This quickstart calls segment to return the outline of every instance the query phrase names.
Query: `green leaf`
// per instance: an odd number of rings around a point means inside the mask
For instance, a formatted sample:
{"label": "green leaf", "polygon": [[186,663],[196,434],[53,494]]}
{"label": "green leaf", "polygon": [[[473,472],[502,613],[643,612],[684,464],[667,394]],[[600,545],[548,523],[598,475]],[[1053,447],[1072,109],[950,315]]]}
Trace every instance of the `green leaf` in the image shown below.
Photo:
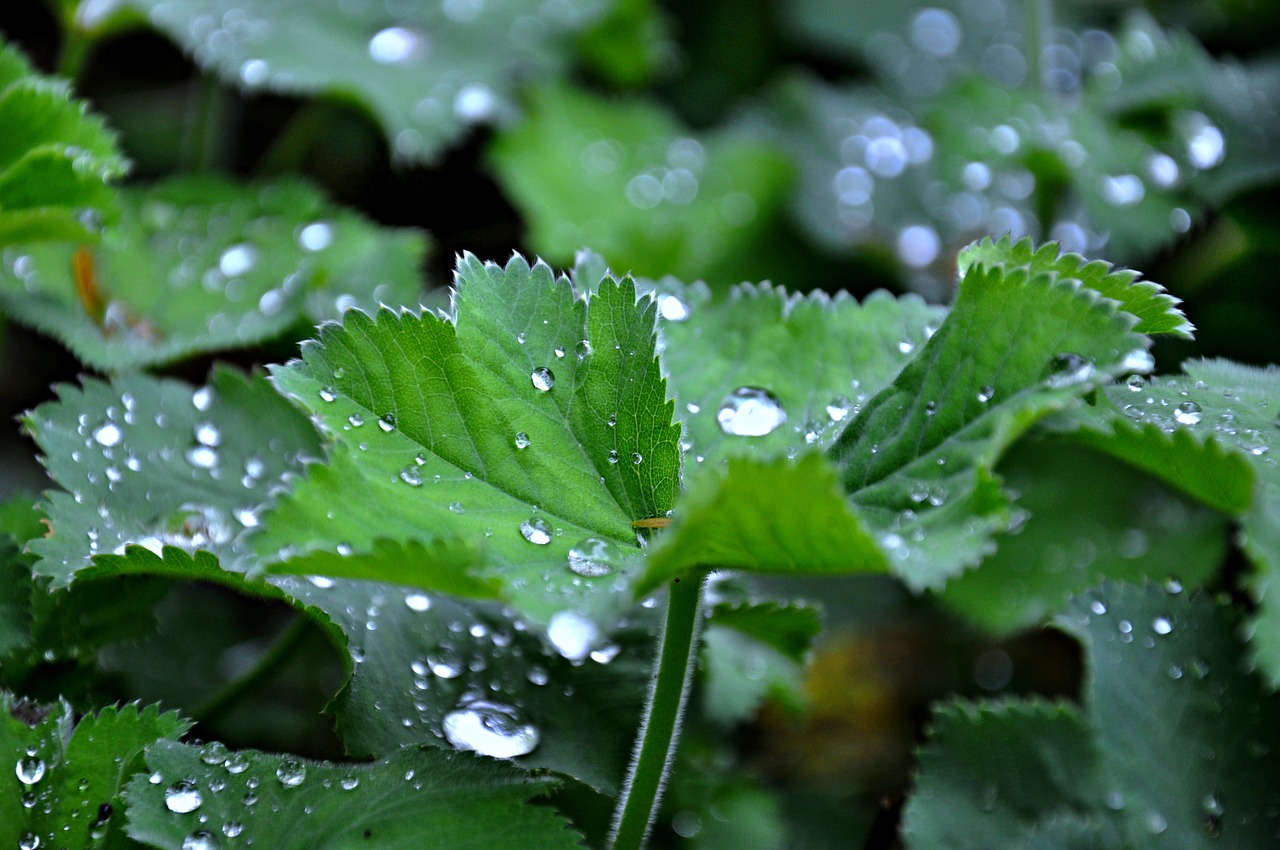
{"label": "green leaf", "polygon": [[[1105,794],[1086,718],[1072,706],[1031,700],[973,704],[959,703],[944,704],[935,708],[927,745],[919,755],[919,778],[905,813],[903,835],[912,850],[1037,847],[1031,837],[1064,817],[1075,817],[1081,811],[1106,811],[1102,806]],[[1095,825],[1097,833],[1111,837],[1100,846],[1120,849],[1115,826],[1105,820]]]}
{"label": "green leaf", "polygon": [[[0,696],[0,752],[6,765],[13,765],[18,780],[9,779],[0,800],[0,839],[8,846],[72,846],[98,849],[113,838],[118,841],[124,817],[120,791],[129,774],[140,768],[143,748],[161,739],[176,739],[190,727],[174,711],[161,714],[155,705],[142,709],[132,704],[119,708],[107,707],[76,722],[65,702],[42,709],[6,694]],[[22,716],[35,718],[32,726],[23,721]]]}
{"label": "green leaf", "polygon": [[1198,594],[1169,593],[1159,588],[1104,584],[1100,590],[1078,597],[1058,623],[1082,642],[1085,653],[1084,712],[1027,701],[943,707],[920,759],[921,771],[903,826],[911,848],[1093,846],[1142,849],[1162,847],[1266,846],[1280,822],[1280,789],[1274,784],[1269,756],[1280,743],[1280,704],[1255,676],[1243,671],[1233,611]]}
{"label": "green leaf", "polygon": [[314,4],[299,5],[291,0],[263,0],[248,10],[234,0],[127,0],[127,5],[149,13],[151,22],[181,45],[205,69],[246,90],[303,95],[322,95],[363,105],[382,126],[396,158],[409,161],[432,161],[476,124],[508,121],[514,112],[513,96],[518,82],[557,76],[566,64],[569,36],[597,20],[605,5],[591,0],[572,0],[551,7],[529,0],[479,5],[410,4],[395,10],[380,5]]}
{"label": "green leaf", "polygon": [[135,375],[122,375],[110,384],[90,379],[82,388],[60,386],[58,402],[44,403],[25,417],[25,427],[35,437],[50,475],[67,490],[48,492],[45,503],[51,534],[28,544],[39,558],[36,573],[52,577],[54,588],[66,586],[96,559],[109,574],[144,556],[130,545],[149,550],[154,563],[141,569],[146,573],[176,551],[214,553],[224,569],[245,570],[255,564],[242,540],[259,523],[259,513],[285,472],[301,472],[304,461],[322,453],[311,424],[260,376],[248,377],[224,367],[213,371],[208,386],[195,390],[180,382]]}
{"label": "green leaf", "polygon": [[102,224],[115,217],[116,191],[108,184],[123,174],[127,165],[117,150],[115,137],[96,116],[88,114],[84,103],[73,99],[67,84],[37,74],[15,48],[0,43],[0,125],[7,128],[0,146],[0,246],[37,240],[92,239]]}
{"label": "green leaf", "polygon": [[349,306],[373,311],[379,303],[417,305],[420,288],[419,271],[427,245],[420,233],[381,229],[359,215],[330,204],[308,185],[294,181],[241,185],[208,177],[175,179],[149,188],[126,190],[121,224],[93,255],[97,296],[86,301],[74,270],[73,247],[64,245],[14,247],[0,272],[0,307],[15,317],[59,338],[83,361],[104,371],[156,366],[196,354],[260,344],[297,327],[339,317]]}
{"label": "green leaf", "polygon": [[1144,381],[1136,380],[1106,391],[1110,404],[1079,410],[1053,424],[1084,444],[1112,454],[1208,504],[1240,514],[1243,549],[1258,571],[1247,581],[1259,608],[1249,626],[1252,657],[1273,683],[1280,683],[1280,606],[1271,580],[1280,568],[1280,472],[1273,449],[1280,452],[1275,410],[1280,409],[1280,368],[1263,369],[1218,360],[1184,362],[1184,375]]}
{"label": "green leaf", "polygon": [[935,587],[992,551],[991,536],[1009,524],[1009,506],[994,477],[994,466],[1007,447],[1041,417],[1077,405],[1080,397],[1124,370],[1124,360],[1134,351],[1143,352],[1148,341],[1131,331],[1135,319],[1075,280],[1048,273],[1030,275],[1026,270],[974,265],[967,272],[950,315],[891,384],[868,402],[830,450],[854,504],[871,527],[879,530],[895,571],[912,588]]}
{"label": "green leaf", "polygon": [[172,850],[191,847],[201,836],[209,846],[224,846],[223,841],[282,849],[298,848],[413,847],[485,848],[520,845],[553,848],[580,848],[580,837],[552,808],[528,804],[556,786],[554,780],[534,777],[507,763],[423,748],[405,749],[373,764],[331,764],[251,751],[230,752],[220,743],[201,747],[162,743],[147,750],[147,765],[159,782],[141,774],[128,785],[129,835],[152,846]]}
{"label": "green leaf", "polygon": [[1029,238],[1015,241],[1006,234],[996,242],[989,237],[967,247],[957,256],[957,265],[962,276],[974,265],[1003,268],[1007,271],[1016,268],[1023,268],[1033,275],[1043,272],[1055,272],[1061,277],[1080,281],[1081,285],[1119,303],[1122,309],[1138,318],[1133,331],[1146,334],[1167,333],[1190,340],[1193,328],[1177,305],[1179,300],[1167,294],[1162,286],[1150,281],[1141,281],[1139,272],[1115,268],[1109,263],[1099,260],[1088,261],[1078,254],[1061,252],[1057,243],[1047,243],[1037,249]]}
{"label": "green leaf", "polygon": [[503,185],[529,223],[531,247],[549,260],[568,265],[578,249],[587,244],[606,257],[614,268],[640,275],[674,274],[687,280],[710,275],[762,236],[791,178],[786,160],[769,147],[740,132],[729,131],[699,139],[650,102],[639,100],[609,100],[563,86],[536,88],[530,93],[529,120],[498,135],[489,158]]}
{"label": "green leaf", "polygon": [[1176,580],[1190,590],[1214,578],[1226,554],[1229,517],[1190,501],[1153,478],[1096,453],[1058,439],[1019,443],[1001,465],[1000,472],[1010,490],[1019,493],[1017,508],[1023,518],[1010,533],[999,538],[997,551],[975,568],[950,579],[940,595],[944,602],[990,632],[1005,633],[1034,626],[1062,607],[1070,597],[1096,585],[1103,578],[1119,581]]}
{"label": "green leaf", "polygon": [[7,535],[0,537],[0,659],[29,644],[31,627],[31,594],[33,589],[31,559],[23,555],[20,544]]}
{"label": "green leaf", "polygon": [[[835,469],[818,454],[807,454],[795,462],[784,460],[765,462],[742,458],[729,459],[724,476],[700,478],[699,484],[679,502],[676,522],[651,553],[636,591],[649,592],[672,578],[695,569],[739,569],[760,572],[807,574],[841,574],[887,570],[886,557],[862,520],[851,511]],[[778,510],[778,504],[804,505],[804,510]]]}
{"label": "green leaf", "polygon": [[[846,295],[792,294],[767,284],[735,286],[726,298],[713,301],[702,286],[681,287],[665,280],[658,285],[657,301],[663,321],[663,362],[686,429],[686,480],[691,483],[719,465],[724,457],[745,455],[766,459],[831,444],[843,423],[851,421],[866,401],[889,383],[941,322],[947,312],[914,296],[895,298],[877,291],[860,303]],[[742,392],[752,388],[767,391],[765,397]]]}
{"label": "green leaf", "polygon": [[751,718],[765,699],[771,696],[796,709],[803,704],[802,685],[803,664],[812,641],[821,632],[821,622],[817,609],[767,602],[758,604],[717,605],[703,635],[701,652],[704,683],[702,702],[704,715],[719,724],[731,724]]}
{"label": "green leaf", "polygon": [[[604,283],[590,300],[577,300],[568,281],[516,257],[504,268],[467,257],[459,264],[455,321],[433,315],[349,313],[344,324],[323,327],[318,341],[303,346],[303,359],[273,372],[277,388],[317,417],[336,442],[329,468],[318,468],[274,509],[255,545],[267,558],[288,545],[279,570],[311,573],[326,563],[305,553],[347,547],[370,562],[363,577],[442,590],[431,554],[452,552],[435,542],[447,537],[483,552],[482,580],[500,582],[503,598],[540,624],[569,607],[586,616],[608,618],[629,600],[622,592],[607,592],[640,556],[633,521],[666,515],[678,485],[679,435],[654,353],[654,306],[638,303],[630,281]],[[379,557],[379,540],[433,542],[416,550],[425,560],[407,563]],[[341,516],[329,517],[332,504],[347,504]]]}

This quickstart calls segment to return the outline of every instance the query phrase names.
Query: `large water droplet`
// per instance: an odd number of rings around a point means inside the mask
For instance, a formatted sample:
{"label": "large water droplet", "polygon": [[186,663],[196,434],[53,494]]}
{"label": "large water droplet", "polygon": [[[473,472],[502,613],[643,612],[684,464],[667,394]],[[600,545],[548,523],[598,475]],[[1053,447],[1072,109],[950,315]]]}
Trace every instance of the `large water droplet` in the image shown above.
{"label": "large water droplet", "polygon": [[190,779],[184,779],[170,786],[165,790],[164,795],[166,808],[172,812],[180,814],[190,813],[201,806],[203,799],[194,781]]}
{"label": "large water droplet", "polygon": [[108,422],[97,429],[93,434],[94,440],[104,447],[113,447],[119,444],[122,438],[122,433],[120,428],[113,423]]}
{"label": "large water droplet", "polygon": [[542,392],[550,391],[555,386],[555,378],[551,370],[545,367],[539,367],[534,369],[530,376],[531,382],[536,389]]}
{"label": "large water droplet", "polygon": [[206,830],[200,830],[185,837],[181,845],[181,850],[219,850],[220,845],[217,838],[213,834]]}
{"label": "large water droplet", "polygon": [[845,419],[850,411],[851,402],[846,396],[839,396],[826,405],[825,411],[832,422],[839,422]]}
{"label": "large water droplet", "polygon": [[379,428],[383,431],[389,433],[395,430],[397,422],[396,417],[394,413],[388,412],[378,419]]}
{"label": "large water droplet", "polygon": [[786,421],[786,413],[778,399],[766,389],[746,386],[734,390],[722,403],[717,413],[717,421],[722,431],[728,434],[740,436],[762,436],[771,433]]}
{"label": "large water droplet", "polygon": [[301,784],[306,778],[306,767],[301,761],[291,758],[284,758],[276,769],[276,776],[281,785],[288,787],[295,787]]}
{"label": "large water droplet", "polygon": [[398,64],[406,61],[425,48],[425,41],[422,35],[412,30],[401,27],[388,27],[375,34],[370,40],[368,46],[369,56],[378,64]]}
{"label": "large water droplet", "polygon": [[326,222],[318,221],[302,227],[298,233],[297,240],[300,247],[309,252],[317,252],[328,248],[332,243],[334,236],[333,226]]}
{"label": "large water droplet", "polygon": [[568,565],[573,572],[584,577],[597,577],[607,575],[614,571],[621,554],[614,543],[595,537],[588,537],[573,546],[568,553]]}
{"label": "large water droplet", "polygon": [[659,294],[656,300],[658,310],[663,319],[675,322],[682,322],[688,319],[690,314],[690,308],[678,296],[671,294]]}
{"label": "large water droplet", "polygon": [[521,534],[528,541],[536,545],[545,545],[550,543],[552,538],[550,528],[545,521],[540,518],[532,518],[523,522],[520,527]]}
{"label": "large water droplet", "polygon": [[1175,407],[1173,415],[1176,421],[1180,424],[1188,426],[1194,425],[1201,421],[1203,415],[1201,406],[1195,402],[1191,401],[1184,401]]}
{"label": "large water droplet", "polygon": [[592,647],[599,637],[599,629],[593,621],[575,611],[560,611],[552,617],[547,630],[547,637],[562,657],[574,662],[580,662],[588,656]]}
{"label": "large water droplet", "polygon": [[218,264],[219,271],[226,277],[237,277],[250,271],[255,267],[258,257],[257,249],[250,245],[242,243],[228,248],[221,253]]}
{"label": "large water droplet", "polygon": [[540,737],[537,728],[523,719],[516,708],[504,704],[482,700],[474,700],[465,703],[445,716],[443,723],[444,734],[449,743],[459,750],[468,750],[496,758],[513,758],[527,754],[537,747]]}
{"label": "large water droplet", "polygon": [[28,755],[18,760],[15,769],[17,778],[25,785],[33,785],[40,782],[46,771],[46,765],[44,761],[34,755]]}
{"label": "large water droplet", "polygon": [[424,612],[430,609],[432,603],[430,597],[420,593],[411,593],[406,595],[405,600],[406,606],[411,610],[417,612]]}

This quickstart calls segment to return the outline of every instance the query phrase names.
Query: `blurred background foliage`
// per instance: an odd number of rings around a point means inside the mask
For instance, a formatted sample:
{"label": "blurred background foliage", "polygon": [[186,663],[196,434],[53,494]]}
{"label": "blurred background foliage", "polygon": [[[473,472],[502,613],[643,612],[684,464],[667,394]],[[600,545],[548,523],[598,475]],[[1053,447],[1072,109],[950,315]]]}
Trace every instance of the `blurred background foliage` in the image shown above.
{"label": "blurred background foliage", "polygon": [[[122,213],[135,255],[102,243],[99,267],[168,316],[171,348],[96,347],[63,309],[73,297],[68,249],[49,247],[51,269],[35,287],[9,254],[0,270],[8,314],[0,403],[8,420],[83,371],[145,366],[199,382],[215,356],[246,366],[287,359],[313,324],[348,306],[442,300],[457,252],[502,260],[515,250],[567,269],[588,245],[619,271],[705,280],[714,293],[742,280],[770,280],[794,290],[914,291],[939,304],[949,301],[957,250],[982,234],[1028,235],[1144,271],[1187,302],[1198,355],[1273,363],[1280,312],[1273,275],[1280,262],[1280,0],[940,0],[915,4],[852,0],[542,0],[257,0],[23,0],[0,5],[0,32],[43,72],[65,78],[113,130],[131,166]],[[858,836],[891,835],[913,745],[930,701],[942,693],[1075,692],[1079,652],[1057,631],[986,638],[884,578],[823,586],[829,635],[807,673],[781,664],[762,679],[778,697],[732,740],[733,758],[713,721],[692,722],[680,757],[703,768],[675,784],[657,840],[695,847],[774,847],[779,822],[804,824],[815,846],[859,846]],[[6,671],[7,684],[33,696],[163,699],[202,721],[201,731],[231,744],[333,756],[339,746],[318,712],[342,676],[320,630],[258,600],[151,580],[123,589],[152,633],[121,636],[91,674],[66,662]],[[220,309],[195,290],[170,300],[165,251],[181,250],[181,235],[214,227],[205,216],[166,217],[191,191],[223,197],[237,229],[262,208],[298,229],[298,256],[329,244],[313,218],[361,235],[338,255],[308,266],[305,293],[270,287],[299,258],[265,255],[262,286],[246,275],[256,307],[216,330],[206,319]],[[0,435],[4,493],[38,493],[44,477],[15,424]],[[237,678],[267,654],[288,652],[289,662],[269,684]],[[214,247],[197,251],[193,279],[245,259]],[[1163,340],[1156,349],[1159,372],[1173,371],[1193,347]],[[762,798],[756,785],[734,777],[738,757],[782,795]],[[180,636],[194,626],[210,639],[188,646]],[[373,224],[400,228],[379,243]],[[283,195],[257,188],[284,177]],[[794,711],[795,692],[807,695],[807,711]],[[558,801],[574,810],[574,788]]]}

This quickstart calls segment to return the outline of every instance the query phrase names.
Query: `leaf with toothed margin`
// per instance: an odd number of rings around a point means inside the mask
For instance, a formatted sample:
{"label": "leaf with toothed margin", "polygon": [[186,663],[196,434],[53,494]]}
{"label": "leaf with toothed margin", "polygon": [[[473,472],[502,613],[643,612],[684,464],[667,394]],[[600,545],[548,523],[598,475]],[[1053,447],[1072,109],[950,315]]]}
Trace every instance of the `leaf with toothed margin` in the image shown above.
{"label": "leaf with toothed margin", "polygon": [[[655,284],[663,342],[663,363],[686,430],[686,481],[690,484],[720,465],[726,456],[747,456],[766,459],[829,445],[841,427],[855,416],[863,403],[890,382],[942,321],[946,311],[914,296],[895,298],[884,292],[874,293],[860,303],[847,295],[793,294],[768,284],[735,286],[726,298],[714,300],[703,285],[682,286],[668,279]],[[751,399],[738,390],[752,387],[768,393]]]}
{"label": "leaf with toothed margin", "polygon": [[1032,700],[950,705],[940,708],[920,759],[920,773],[904,818],[903,837],[913,850],[1046,846],[1044,833],[1076,839],[1080,830],[1057,825],[1064,819],[1082,819],[1096,825],[1095,842],[1048,845],[1145,849],[1177,845],[1190,848],[1270,846],[1280,828],[1280,791],[1273,779],[1272,757],[1280,743],[1280,700],[1242,666],[1235,612],[1201,595],[1108,583],[1075,599],[1057,624],[1082,642],[1085,655],[1084,710]]}
{"label": "leaf with toothed margin", "polygon": [[[327,202],[316,189],[295,179],[242,185],[210,177],[187,177],[123,191],[121,221],[88,256],[90,266],[77,266],[87,255],[69,244],[25,245],[11,247],[0,270],[0,307],[19,320],[57,337],[88,365],[108,371],[153,367],[197,354],[265,343],[300,327],[339,316],[348,307],[374,309],[379,303],[417,305],[421,286],[419,270],[428,244],[419,232],[378,227],[360,215]],[[91,279],[95,293],[86,301],[84,289]]]}
{"label": "leaf with toothed margin", "polygon": [[102,224],[111,222],[118,215],[116,190],[109,184],[124,174],[127,164],[117,149],[115,136],[97,116],[88,113],[84,102],[73,99],[67,83],[38,75],[15,47],[0,43],[0,125],[6,128],[0,147],[0,246],[40,240],[93,240]]}
{"label": "leaf with toothed margin", "polygon": [[[431,562],[382,558],[374,541],[462,541],[482,553],[483,565],[471,571],[482,582],[498,582],[503,600],[543,626],[565,608],[605,622],[629,604],[630,571],[641,555],[632,522],[666,515],[679,481],[679,433],[654,352],[655,305],[639,302],[630,280],[604,282],[590,298],[578,298],[568,280],[515,256],[505,268],[466,256],[457,267],[456,318],[381,311],[375,318],[351,311],[342,325],[324,325],[317,340],[303,345],[303,359],[273,370],[275,386],[320,421],[336,442],[329,467],[316,467],[268,516],[254,546],[262,556],[279,560],[276,571],[315,573],[330,561],[308,553],[342,549],[365,561],[362,577],[438,590]],[[439,547],[418,547],[425,559]]]}
{"label": "leaf with toothed margin", "polygon": [[24,417],[24,425],[37,442],[49,474],[64,490],[47,492],[45,506],[51,533],[30,543],[30,550],[39,557],[36,574],[50,576],[54,588],[66,586],[99,556],[126,555],[130,543],[158,553],[166,546],[215,554],[223,569],[244,570],[255,564],[243,541],[257,527],[261,510],[286,474],[302,472],[304,460],[321,454],[318,438],[307,419],[274,391],[265,379],[218,367],[211,375],[208,386],[195,390],[180,382],[137,375],[122,375],[109,384],[89,379],[82,388],[65,385],[58,388],[59,401],[42,404]]}
{"label": "leaf with toothed margin", "polygon": [[940,586],[950,576],[975,563],[994,548],[992,536],[1010,523],[1011,511],[993,470],[1005,450],[1025,431],[1048,414],[1078,405],[1082,397],[1125,370],[1126,357],[1150,344],[1131,329],[1136,319],[1076,280],[1050,273],[975,264],[968,269],[950,314],[917,355],[888,386],[867,403],[830,449],[856,510],[881,537],[895,573],[914,589]]}
{"label": "leaf with toothed margin", "polygon": [[[173,712],[161,713],[156,705],[140,709],[136,704],[104,708],[75,721],[70,706],[63,702],[48,706],[34,706],[8,694],[0,694],[0,758],[6,766],[6,783],[0,798],[0,840],[6,847],[74,847],[97,848],[122,846],[125,815],[120,790],[131,774],[142,768],[142,749],[160,740],[179,738],[191,725]],[[22,717],[36,718],[30,726]]]}
{"label": "leaf with toothed margin", "polygon": [[309,850],[321,847],[437,847],[466,850],[524,846],[561,850],[581,847],[582,837],[551,807],[529,804],[557,787],[557,779],[530,774],[509,763],[420,747],[401,750],[372,764],[343,764],[313,761],[249,750],[234,752],[217,743],[202,747],[165,742],[147,749],[146,764],[159,781],[140,773],[127,787],[129,837],[164,850],[188,850],[193,846],[257,846],[283,850]]}
{"label": "leaf with toothed margin", "polygon": [[320,95],[363,106],[384,129],[395,160],[431,163],[477,124],[504,123],[515,117],[514,96],[521,82],[559,76],[566,66],[574,35],[598,20],[609,4],[592,0],[567,0],[550,5],[536,0],[511,0],[499,3],[409,3],[394,8],[383,4],[299,3],[294,0],[261,0],[249,6],[236,0],[123,0],[121,4],[148,14],[152,24],[180,44],[201,67],[246,90],[307,96]]}
{"label": "leaf with toothed margin", "polygon": [[999,471],[1010,491],[1020,493],[1015,507],[1025,519],[998,539],[998,550],[976,567],[950,579],[939,595],[942,601],[988,631],[1005,633],[1036,626],[1067,603],[1068,599],[1107,578],[1115,581],[1178,580],[1188,589],[1199,587],[1216,576],[1227,550],[1230,517],[1196,503],[1164,484],[1107,456],[1059,438],[1020,441],[1002,461]]}
{"label": "leaf with toothed margin", "polygon": [[1130,463],[1208,504],[1240,516],[1242,548],[1256,569],[1245,581],[1258,607],[1248,624],[1251,654],[1272,684],[1280,684],[1280,602],[1277,580],[1280,573],[1280,433],[1276,423],[1280,404],[1280,367],[1256,368],[1223,360],[1185,361],[1182,374],[1107,389],[1107,401],[1053,420],[1052,425],[1075,439]]}
{"label": "leaf with toothed margin", "polygon": [[1178,306],[1180,300],[1166,293],[1163,286],[1150,281],[1141,281],[1139,272],[1114,267],[1101,259],[1089,261],[1076,253],[1062,253],[1056,243],[1046,243],[1037,248],[1029,237],[1015,242],[1006,234],[995,241],[987,237],[961,251],[957,257],[958,270],[963,277],[972,265],[999,266],[1005,269],[1024,268],[1034,275],[1043,272],[1055,272],[1061,277],[1080,281],[1083,286],[1120,303],[1122,309],[1139,318],[1133,331],[1146,334],[1167,334],[1190,339],[1194,329]]}
{"label": "leaf with toothed margin", "polygon": [[[657,541],[636,589],[643,594],[692,569],[728,568],[773,573],[823,575],[886,571],[886,556],[861,519],[851,510],[835,470],[820,454],[809,453],[794,462],[784,458],[767,462],[744,458],[730,458],[721,476],[704,475],[680,501],[674,525]],[[796,506],[791,510],[779,510],[780,505]]]}

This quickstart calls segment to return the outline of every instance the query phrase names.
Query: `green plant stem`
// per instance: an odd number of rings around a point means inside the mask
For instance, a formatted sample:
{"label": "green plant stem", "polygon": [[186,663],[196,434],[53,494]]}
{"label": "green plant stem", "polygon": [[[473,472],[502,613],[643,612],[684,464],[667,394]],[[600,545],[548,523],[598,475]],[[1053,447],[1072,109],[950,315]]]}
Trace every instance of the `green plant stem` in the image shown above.
{"label": "green plant stem", "polygon": [[320,137],[334,126],[337,119],[337,109],[325,100],[313,100],[300,106],[255,166],[255,173],[259,176],[273,176],[286,173],[302,171],[307,157]]}
{"label": "green plant stem", "polygon": [[198,172],[210,172],[219,165],[224,152],[229,99],[227,91],[217,79],[211,76],[205,76],[196,83],[199,92],[194,98],[187,120],[183,141],[182,156],[184,170]]}
{"label": "green plant stem", "polygon": [[190,713],[197,721],[206,722],[215,718],[271,677],[282,662],[286,660],[301,643],[307,634],[309,624],[306,617],[299,615],[285,628],[252,668],[243,675],[226,683],[220,690],[213,694]]}
{"label": "green plant stem", "polygon": [[701,600],[704,575],[700,570],[696,575],[675,579],[670,586],[666,619],[645,715],[635,753],[619,804],[609,845],[612,850],[639,850],[643,847],[657,811],[668,770],[676,749],[679,723],[688,694],[695,658],[694,648],[701,617]]}
{"label": "green plant stem", "polygon": [[1034,90],[1043,90],[1045,86],[1045,69],[1043,65],[1045,50],[1052,33],[1053,7],[1051,0],[1025,0],[1023,11],[1025,21],[1028,86]]}
{"label": "green plant stem", "polygon": [[95,41],[93,37],[77,26],[74,20],[70,20],[63,28],[63,41],[59,56],[57,70],[58,75],[74,82],[80,75]]}

